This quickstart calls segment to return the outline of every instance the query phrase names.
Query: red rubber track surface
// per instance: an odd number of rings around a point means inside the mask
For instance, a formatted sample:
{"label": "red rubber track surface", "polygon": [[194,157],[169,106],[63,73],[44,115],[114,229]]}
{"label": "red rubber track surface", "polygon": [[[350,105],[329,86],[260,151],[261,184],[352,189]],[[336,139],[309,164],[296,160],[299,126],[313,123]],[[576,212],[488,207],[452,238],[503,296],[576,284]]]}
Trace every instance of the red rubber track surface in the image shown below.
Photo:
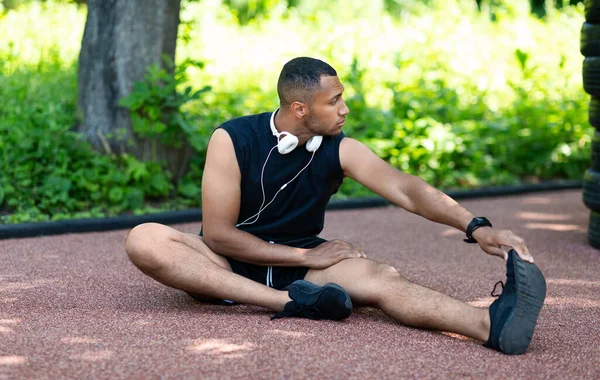
{"label": "red rubber track surface", "polygon": [[[251,379],[440,378],[600,378],[600,252],[587,244],[588,211],[582,203],[581,191],[563,191],[464,201],[460,203],[477,216],[487,216],[496,228],[509,229],[525,239],[548,283],[548,293],[528,353],[513,358],[483,347],[480,343],[460,336],[408,328],[395,322],[376,309],[359,308],[344,322],[316,321],[292,318],[269,321],[270,311],[249,304],[230,307],[204,304],[147,278],[130,263],[123,251],[127,230],[0,241],[0,379],[208,379],[241,378]],[[362,247],[370,258],[393,265],[408,279],[477,306],[488,306],[494,299],[489,295],[495,282],[505,278],[505,262],[482,252],[477,245],[463,244],[460,232],[392,207],[327,212],[323,237],[348,240]],[[173,226],[182,231],[198,233],[200,223]]]}

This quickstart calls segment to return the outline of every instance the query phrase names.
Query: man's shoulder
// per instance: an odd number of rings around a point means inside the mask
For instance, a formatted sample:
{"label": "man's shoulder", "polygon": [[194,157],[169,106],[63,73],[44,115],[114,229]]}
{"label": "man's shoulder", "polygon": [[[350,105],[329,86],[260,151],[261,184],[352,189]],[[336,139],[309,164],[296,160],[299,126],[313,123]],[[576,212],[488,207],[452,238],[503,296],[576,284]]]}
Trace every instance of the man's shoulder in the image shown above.
{"label": "man's shoulder", "polygon": [[222,129],[229,135],[235,147],[246,147],[256,140],[256,137],[262,135],[264,131],[268,130],[269,120],[271,113],[266,112],[258,114],[248,115],[231,119],[220,125],[217,129]]}
{"label": "man's shoulder", "polygon": [[228,131],[246,130],[248,129],[255,128],[261,125],[266,122],[268,123],[271,112],[264,112],[262,113],[242,116],[231,119],[221,124],[220,127]]}

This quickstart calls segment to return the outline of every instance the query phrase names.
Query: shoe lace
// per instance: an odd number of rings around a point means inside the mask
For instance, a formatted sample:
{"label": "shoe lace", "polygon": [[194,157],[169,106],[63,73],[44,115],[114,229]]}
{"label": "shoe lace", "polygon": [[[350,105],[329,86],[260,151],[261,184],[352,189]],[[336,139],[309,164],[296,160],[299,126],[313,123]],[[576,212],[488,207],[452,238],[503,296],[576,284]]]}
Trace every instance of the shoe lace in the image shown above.
{"label": "shoe lace", "polygon": [[504,289],[504,285],[503,281],[498,281],[494,286],[493,291],[492,289],[491,295],[492,297],[496,297],[496,298],[500,296],[502,294],[494,294],[496,291],[496,287],[497,289],[498,284],[500,284],[502,288],[502,292]]}

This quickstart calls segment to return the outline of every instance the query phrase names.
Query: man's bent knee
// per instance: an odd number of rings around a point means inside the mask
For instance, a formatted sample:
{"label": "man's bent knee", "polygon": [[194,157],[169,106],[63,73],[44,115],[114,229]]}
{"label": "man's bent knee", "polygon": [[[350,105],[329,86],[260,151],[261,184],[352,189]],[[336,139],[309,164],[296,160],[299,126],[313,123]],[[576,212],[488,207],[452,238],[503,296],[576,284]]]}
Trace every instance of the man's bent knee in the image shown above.
{"label": "man's bent knee", "polygon": [[141,269],[155,269],[162,266],[162,258],[160,254],[161,247],[164,247],[169,241],[173,241],[174,237],[173,235],[176,231],[166,226],[155,223],[144,223],[133,228],[130,232],[127,238],[125,250],[130,260]]}
{"label": "man's bent knee", "polygon": [[379,264],[377,269],[378,275],[382,276],[387,278],[388,277],[394,278],[401,277],[397,269],[394,267],[388,264]]}

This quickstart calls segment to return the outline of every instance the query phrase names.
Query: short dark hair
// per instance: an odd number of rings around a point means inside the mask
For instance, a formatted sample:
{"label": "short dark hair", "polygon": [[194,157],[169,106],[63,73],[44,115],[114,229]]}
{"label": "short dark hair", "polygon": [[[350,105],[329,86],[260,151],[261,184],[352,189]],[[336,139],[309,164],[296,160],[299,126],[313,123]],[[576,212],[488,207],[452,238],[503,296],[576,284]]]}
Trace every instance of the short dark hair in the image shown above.
{"label": "short dark hair", "polygon": [[325,62],[318,59],[307,57],[299,57],[293,59],[285,64],[278,79],[277,90],[281,105],[288,105],[298,100],[303,102],[310,103],[312,91],[320,87],[320,80],[322,76],[337,76],[336,70],[331,66]]}

